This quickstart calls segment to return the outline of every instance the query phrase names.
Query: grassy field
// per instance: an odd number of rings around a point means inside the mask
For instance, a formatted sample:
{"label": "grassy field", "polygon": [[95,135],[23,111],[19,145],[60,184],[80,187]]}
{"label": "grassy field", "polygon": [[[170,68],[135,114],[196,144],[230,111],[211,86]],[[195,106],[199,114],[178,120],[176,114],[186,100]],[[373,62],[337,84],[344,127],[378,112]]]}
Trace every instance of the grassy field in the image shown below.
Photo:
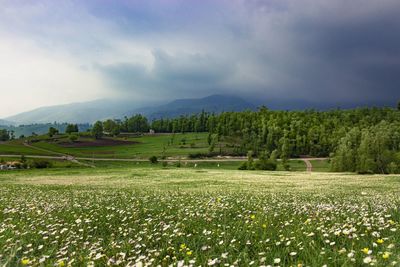
{"label": "grassy field", "polygon": [[325,173],[243,171],[207,167],[187,168],[161,168],[140,163],[136,166],[109,166],[102,168],[62,168],[5,172],[0,172],[0,264],[8,266],[103,266],[107,265],[126,266],[167,265],[182,266],[324,266],[354,266],[371,265],[380,266],[397,265],[400,260],[400,211],[400,176],[339,174]]}
{"label": "grassy field", "polygon": [[312,160],[310,161],[313,167],[312,166],[313,171],[320,172],[329,172],[331,168],[329,160]]}
{"label": "grassy field", "polygon": [[29,155],[47,155],[48,153],[31,148],[24,146],[22,140],[14,140],[12,141],[0,143],[0,154],[9,155],[22,155],[20,154]]}
{"label": "grassy field", "polygon": [[131,137],[122,140],[136,142],[135,144],[113,146],[91,147],[80,147],[76,148],[64,147],[56,143],[43,141],[32,144],[36,147],[42,148],[79,157],[95,157],[136,158],[147,158],[152,155],[161,156],[163,155],[167,157],[172,156],[186,156],[190,153],[206,153],[208,150],[207,137],[207,133],[188,133],[171,135],[173,134],[162,135]]}

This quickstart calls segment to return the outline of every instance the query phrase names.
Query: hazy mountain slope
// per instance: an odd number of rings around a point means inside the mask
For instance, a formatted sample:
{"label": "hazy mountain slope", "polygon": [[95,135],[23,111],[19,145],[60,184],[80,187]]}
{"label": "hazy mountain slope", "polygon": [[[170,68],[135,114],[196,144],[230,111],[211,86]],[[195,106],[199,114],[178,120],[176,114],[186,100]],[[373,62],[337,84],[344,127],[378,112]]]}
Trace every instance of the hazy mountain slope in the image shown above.
{"label": "hazy mountain slope", "polygon": [[45,123],[59,122],[80,123],[91,123],[99,120],[103,120],[109,118],[117,118],[124,112],[132,107],[129,103],[120,101],[98,100],[97,101],[78,103],[45,107],[43,107],[6,118],[6,120],[14,121],[18,124]]}
{"label": "hazy mountain slope", "polygon": [[161,118],[167,118],[176,117],[182,115],[188,115],[198,113],[204,110],[204,111],[218,113],[226,111],[242,111],[247,109],[254,110],[255,106],[238,97],[233,96],[219,95],[213,95],[207,97],[195,99],[181,99],[175,100],[167,104],[159,106],[142,108],[131,111],[127,115],[137,114],[138,113],[142,114],[146,116],[150,119]]}
{"label": "hazy mountain slope", "polygon": [[[13,131],[16,138],[20,137],[22,135],[27,136],[31,136],[33,132],[34,133],[39,135],[48,133],[49,128],[52,127],[58,129],[61,133],[65,132],[67,125],[66,123],[62,124],[47,123],[45,124],[34,124],[15,126],[0,126],[0,129],[5,129],[9,131]],[[84,132],[91,127],[90,126],[89,124],[78,124],[78,127],[80,132]]]}
{"label": "hazy mountain slope", "polygon": [[43,124],[57,122],[61,123],[65,122],[72,123],[92,123],[98,120],[104,120],[110,118],[118,118],[122,119],[125,116],[129,116],[140,113],[146,116],[151,120],[155,118],[167,118],[176,117],[182,115],[189,115],[203,111],[219,113],[225,111],[241,111],[247,109],[255,109],[254,105],[249,103],[238,97],[221,95],[213,95],[207,97],[195,99],[181,99],[175,100],[167,104],[157,106],[141,108],[136,108],[142,104],[133,101],[121,100],[100,100],[89,102],[75,103],[62,105],[43,107],[6,118],[4,120],[15,122],[14,125],[29,124]]}
{"label": "hazy mountain slope", "polygon": [[0,119],[0,125],[3,126],[8,126],[13,125],[16,123],[9,121]]}

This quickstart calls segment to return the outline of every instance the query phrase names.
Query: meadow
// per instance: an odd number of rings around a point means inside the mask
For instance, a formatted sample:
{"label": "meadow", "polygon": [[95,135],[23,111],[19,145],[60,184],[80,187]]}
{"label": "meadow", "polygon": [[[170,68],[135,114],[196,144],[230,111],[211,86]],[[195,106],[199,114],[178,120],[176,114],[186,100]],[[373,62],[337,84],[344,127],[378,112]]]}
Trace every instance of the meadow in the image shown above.
{"label": "meadow", "polygon": [[196,168],[156,167],[139,163],[134,166],[111,166],[94,168],[62,168],[0,172],[0,264],[7,266],[266,266],[358,266],[366,265],[385,266],[398,266],[400,261],[400,210],[400,175],[357,175],[345,173],[321,173],[244,171],[213,168],[205,166]]}
{"label": "meadow", "polygon": [[[208,153],[207,133],[187,133],[183,134],[171,134],[147,135],[135,137],[117,138],[112,138],[115,140],[133,142],[133,144],[109,146],[67,147],[60,145],[60,143],[68,142],[68,137],[63,137],[54,142],[50,142],[47,140],[41,140],[32,144],[34,147],[71,155],[78,157],[93,157],[102,158],[106,157],[117,158],[147,158],[154,155],[159,156],[173,157],[182,156],[186,156],[191,153]],[[84,138],[80,137],[79,140],[85,140],[94,141],[90,138]]]}

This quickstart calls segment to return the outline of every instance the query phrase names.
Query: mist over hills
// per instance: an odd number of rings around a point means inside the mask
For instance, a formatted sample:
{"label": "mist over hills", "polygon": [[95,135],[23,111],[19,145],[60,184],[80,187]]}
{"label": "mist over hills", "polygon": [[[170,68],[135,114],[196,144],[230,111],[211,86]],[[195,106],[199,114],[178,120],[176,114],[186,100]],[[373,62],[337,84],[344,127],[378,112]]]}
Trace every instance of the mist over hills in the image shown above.
{"label": "mist over hills", "polygon": [[126,115],[143,114],[149,119],[171,118],[176,117],[183,115],[187,115],[199,113],[204,110],[204,111],[212,113],[220,113],[226,111],[242,111],[247,109],[251,110],[255,110],[256,106],[246,101],[241,98],[235,96],[219,95],[213,95],[202,98],[178,99],[163,105],[151,107],[140,108],[130,112]]}
{"label": "mist over hills", "polygon": [[178,99],[165,104],[145,107],[141,107],[142,104],[136,102],[123,100],[97,100],[95,101],[43,107],[8,117],[0,121],[0,125],[17,125],[39,123],[67,122],[72,123],[92,123],[98,120],[122,118],[125,116],[131,116],[135,114],[141,114],[147,117],[151,120],[158,118],[170,118],[182,115],[188,115],[198,113],[202,111],[218,113],[225,111],[242,111],[247,109],[254,110],[256,106],[236,96],[218,95],[213,95],[202,98]]}
{"label": "mist over hills", "polygon": [[9,121],[0,119],[0,125],[3,126],[11,126],[15,124],[14,122]]}

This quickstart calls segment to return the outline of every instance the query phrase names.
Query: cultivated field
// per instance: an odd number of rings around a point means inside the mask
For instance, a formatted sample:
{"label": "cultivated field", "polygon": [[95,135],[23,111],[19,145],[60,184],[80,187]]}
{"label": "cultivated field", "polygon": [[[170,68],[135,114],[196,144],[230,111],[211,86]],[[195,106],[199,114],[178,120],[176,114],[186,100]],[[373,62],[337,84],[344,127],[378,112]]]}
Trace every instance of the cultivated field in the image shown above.
{"label": "cultivated field", "polygon": [[400,176],[363,176],[348,174],[244,171],[210,168],[166,168],[142,166],[110,167],[93,169],[81,168],[0,172],[0,264],[8,266],[28,265],[33,266],[134,266],[167,266],[171,264],[175,266],[255,266],[266,265],[279,266],[360,266],[368,264],[378,266],[397,265],[400,260]]}
{"label": "cultivated field", "polygon": [[0,155],[5,154],[18,155],[22,154],[29,155],[50,155],[58,153],[72,155],[78,157],[98,157],[102,158],[106,157],[119,158],[147,158],[152,155],[172,157],[181,156],[186,156],[191,153],[204,153],[208,152],[207,133],[187,133],[183,134],[166,134],[148,135],[135,137],[117,138],[106,138],[99,140],[95,140],[88,136],[79,137],[77,141],[73,142],[69,141],[67,134],[51,138],[46,135],[28,138],[31,141],[29,146],[24,145],[24,140],[16,140],[0,143]]}

